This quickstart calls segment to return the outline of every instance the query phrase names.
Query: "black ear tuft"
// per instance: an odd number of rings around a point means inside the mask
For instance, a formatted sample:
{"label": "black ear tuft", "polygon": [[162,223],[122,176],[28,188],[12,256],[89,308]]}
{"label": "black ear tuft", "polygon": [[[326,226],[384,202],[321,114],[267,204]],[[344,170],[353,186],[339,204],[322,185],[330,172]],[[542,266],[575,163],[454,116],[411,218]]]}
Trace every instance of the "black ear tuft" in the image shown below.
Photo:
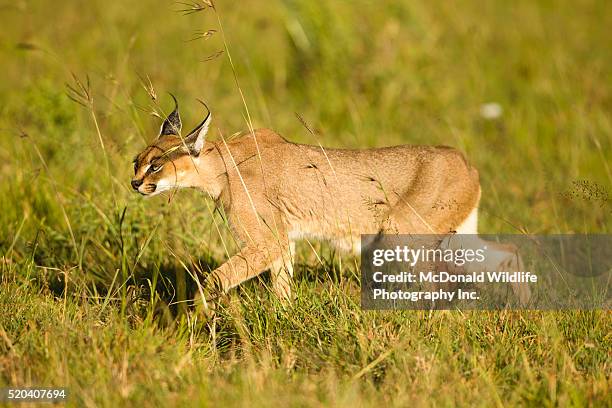
{"label": "black ear tuft", "polygon": [[175,104],[175,108],[168,116],[164,121],[160,129],[160,136],[167,135],[180,135],[182,127],[178,106],[177,100],[174,95],[170,93],[170,95],[173,99]]}

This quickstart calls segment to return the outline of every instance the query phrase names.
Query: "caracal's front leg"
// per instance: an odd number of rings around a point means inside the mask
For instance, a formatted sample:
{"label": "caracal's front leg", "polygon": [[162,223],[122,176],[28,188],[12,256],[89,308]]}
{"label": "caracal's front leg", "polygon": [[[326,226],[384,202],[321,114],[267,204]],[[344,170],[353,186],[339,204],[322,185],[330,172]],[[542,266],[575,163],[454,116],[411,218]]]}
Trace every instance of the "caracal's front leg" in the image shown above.
{"label": "caracal's front leg", "polygon": [[289,244],[282,245],[276,240],[262,240],[261,242],[248,244],[221,266],[213,271],[206,279],[205,283],[198,291],[196,298],[196,305],[203,304],[207,309],[212,310],[218,297],[247,280],[256,276],[268,269],[286,270],[288,272],[273,274],[273,287],[279,296],[288,298],[290,294],[290,277],[293,271],[289,248]]}
{"label": "caracal's front leg", "polygon": [[270,268],[271,275],[272,289],[276,296],[283,302],[291,302],[291,288],[294,268],[295,242],[290,242],[288,250],[283,253],[281,257],[277,258],[272,264]]}
{"label": "caracal's front leg", "polygon": [[256,244],[248,244],[221,266],[213,271],[207,280],[224,293],[237,286],[243,282],[256,276],[272,266],[271,265],[281,257],[284,249],[274,242],[263,242]]}

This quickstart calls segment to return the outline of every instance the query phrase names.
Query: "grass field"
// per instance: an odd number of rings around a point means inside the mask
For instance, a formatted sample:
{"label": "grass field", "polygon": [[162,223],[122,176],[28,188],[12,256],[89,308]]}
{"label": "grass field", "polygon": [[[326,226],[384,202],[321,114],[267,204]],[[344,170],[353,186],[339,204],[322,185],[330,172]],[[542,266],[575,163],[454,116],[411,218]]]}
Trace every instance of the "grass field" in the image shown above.
{"label": "grass field", "polygon": [[[220,241],[230,233],[201,194],[186,191],[168,198],[143,199],[131,191],[132,157],[156,136],[160,120],[150,114],[171,109],[170,91],[179,97],[186,128],[202,119],[197,97],[208,101],[214,112],[212,139],[245,130],[250,117],[256,127],[270,127],[291,140],[333,147],[373,147],[400,143],[445,144],[462,149],[480,171],[483,190],[480,228],[484,233],[611,233],[612,143],[612,5],[606,1],[356,1],[270,0],[217,1],[217,11],[180,12],[189,7],[170,1],[14,1],[0,4],[0,239],[0,386],[56,386],[70,389],[70,406],[197,406],[296,406],[457,406],[609,406],[612,368],[612,315],[608,312],[364,312],[359,305],[359,268],[355,259],[341,256],[324,244],[300,245],[296,273],[297,302],[284,309],[268,291],[266,274],[233,291],[212,329],[184,307],[185,294],[193,289],[189,272],[212,269],[228,256]],[[496,120],[483,118],[480,106],[497,102],[504,111]],[[304,128],[296,113],[316,131],[313,135]]]}

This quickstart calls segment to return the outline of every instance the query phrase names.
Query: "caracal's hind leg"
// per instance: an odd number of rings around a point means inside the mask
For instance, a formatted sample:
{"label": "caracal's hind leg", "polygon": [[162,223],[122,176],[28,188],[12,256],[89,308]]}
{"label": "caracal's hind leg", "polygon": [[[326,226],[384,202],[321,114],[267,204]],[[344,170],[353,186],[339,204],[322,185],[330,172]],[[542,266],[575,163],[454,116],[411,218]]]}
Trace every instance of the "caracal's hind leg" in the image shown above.
{"label": "caracal's hind leg", "polygon": [[[516,246],[512,244],[503,244],[491,241],[486,241],[479,237],[482,247],[487,246],[486,266],[488,271],[501,271],[518,272],[524,270],[522,259]],[[478,216],[478,208],[474,208],[468,217],[457,229],[457,234],[477,234]],[[522,305],[527,305],[531,296],[531,292],[527,283],[521,283],[520,282],[510,284],[514,294]]]}
{"label": "caracal's hind leg", "polygon": [[[502,271],[515,272],[524,271],[523,263],[517,247],[512,244],[504,244],[482,240],[483,244],[487,246],[486,255],[486,271]],[[527,283],[523,282],[515,282],[511,284],[514,295],[518,298],[521,305],[527,305],[531,296],[531,292]]]}
{"label": "caracal's hind leg", "polygon": [[[478,236],[479,235],[451,235],[446,238],[442,244],[443,248],[460,249],[470,248],[475,250],[480,249],[485,249],[485,259],[481,262],[468,262],[461,267],[462,273],[481,272],[515,272],[524,271],[522,259],[517,248],[514,244],[506,244],[485,240]],[[525,305],[530,301],[531,293],[528,284],[523,282],[513,282],[511,286],[513,293],[518,299],[521,305]]]}

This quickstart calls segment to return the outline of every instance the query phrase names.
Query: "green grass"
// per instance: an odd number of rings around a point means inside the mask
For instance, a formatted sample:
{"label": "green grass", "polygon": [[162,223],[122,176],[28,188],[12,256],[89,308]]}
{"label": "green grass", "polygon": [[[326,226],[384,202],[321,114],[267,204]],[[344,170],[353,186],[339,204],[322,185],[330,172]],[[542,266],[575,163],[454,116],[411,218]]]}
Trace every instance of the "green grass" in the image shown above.
{"label": "green grass", "polygon": [[[196,98],[204,98],[214,110],[213,138],[246,129],[249,114],[256,127],[271,127],[291,140],[328,146],[367,147],[400,143],[445,144],[462,149],[480,170],[483,189],[481,228],[482,232],[580,232],[611,233],[611,202],[593,191],[612,192],[612,49],[609,45],[612,8],[606,1],[462,1],[458,2],[255,0],[218,2],[218,16],[211,9],[183,17],[176,2],[62,1],[17,1],[1,6],[0,59],[0,354],[0,386],[68,386],[71,405],[298,405],[464,405],[603,406],[610,403],[612,320],[610,312],[367,312],[360,310],[356,260],[339,256],[324,244],[300,246],[296,274],[297,302],[285,310],[270,296],[265,275],[232,292],[212,330],[176,302],[183,298],[180,282],[186,271],[209,270],[226,259],[221,240],[230,234],[201,194],[183,191],[171,199],[142,200],[129,189],[132,157],[155,135],[160,121],[151,116],[152,109],[170,109],[169,91],[179,96],[184,122],[196,124],[202,112]],[[93,103],[84,108],[68,98],[66,83],[75,86],[74,73],[83,82],[88,75]],[[478,109],[486,102],[500,103],[504,114],[497,120],[483,120]],[[196,30],[218,30],[210,39],[188,41]],[[224,48],[223,34],[232,57],[233,69],[226,53],[211,61],[200,62]],[[142,85],[149,78],[159,98],[153,102]],[[315,137],[302,126],[296,112],[318,131]]]}

